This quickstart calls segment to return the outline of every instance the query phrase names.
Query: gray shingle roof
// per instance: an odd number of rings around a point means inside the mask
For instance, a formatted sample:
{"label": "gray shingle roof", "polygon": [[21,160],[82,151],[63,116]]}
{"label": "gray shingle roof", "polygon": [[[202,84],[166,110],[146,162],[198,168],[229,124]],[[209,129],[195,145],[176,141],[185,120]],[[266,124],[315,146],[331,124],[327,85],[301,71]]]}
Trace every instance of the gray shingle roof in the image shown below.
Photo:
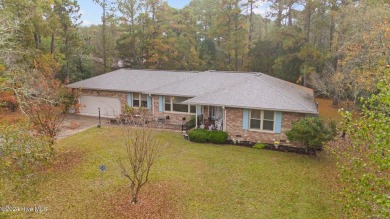
{"label": "gray shingle roof", "polygon": [[198,96],[205,93],[222,89],[230,86],[236,83],[253,77],[253,75],[246,73],[239,73],[217,72],[213,72],[207,71],[198,73],[191,77],[186,78],[182,80],[174,82],[165,87],[165,85],[150,91],[151,93],[155,94],[175,96],[184,96],[193,97]]}
{"label": "gray shingle roof", "polygon": [[219,90],[203,94],[185,101],[184,103],[199,105],[215,105],[231,107],[263,109],[292,112],[309,113],[316,114],[318,113],[314,99],[313,91],[310,89],[263,74],[252,74],[250,78]]}
{"label": "gray shingle roof", "polygon": [[91,89],[98,90],[112,90],[117,91],[136,92],[147,93],[151,90],[155,88],[167,85],[172,83],[192,76],[196,74],[195,72],[162,71],[150,70],[138,70],[121,69],[101,75],[77,82],[68,85],[68,87],[73,88]]}
{"label": "gray shingle roof", "polygon": [[313,90],[260,73],[248,73],[214,72],[208,71],[199,73],[191,72],[160,71],[146,70],[135,70],[121,69],[116,71],[71,84],[67,87],[76,88],[136,92],[161,95],[195,97],[183,102],[195,105],[213,105],[231,107],[246,108],[265,109],[291,112],[310,113],[316,114],[318,113],[314,99]]}

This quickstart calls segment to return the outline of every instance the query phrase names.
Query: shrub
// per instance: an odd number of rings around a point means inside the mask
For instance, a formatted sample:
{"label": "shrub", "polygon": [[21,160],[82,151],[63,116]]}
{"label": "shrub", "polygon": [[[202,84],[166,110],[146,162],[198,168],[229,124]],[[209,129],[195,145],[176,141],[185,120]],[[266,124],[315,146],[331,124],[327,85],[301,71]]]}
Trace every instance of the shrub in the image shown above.
{"label": "shrub", "polygon": [[196,120],[195,116],[191,116],[190,120],[188,124],[189,128],[190,126],[191,128],[196,126],[195,122],[196,124]]}
{"label": "shrub", "polygon": [[208,141],[208,131],[203,129],[193,129],[195,130],[190,131],[188,135],[189,135],[189,140],[195,142],[200,143],[204,143]]}
{"label": "shrub", "polygon": [[267,146],[266,145],[265,143],[256,143],[256,144],[252,146],[252,148],[259,149],[263,149]]}
{"label": "shrub", "polygon": [[222,144],[226,143],[226,142],[228,138],[228,134],[226,132],[220,131],[209,131],[208,134],[208,141],[215,144]]}
{"label": "shrub", "polygon": [[135,110],[134,109],[134,108],[127,105],[124,107],[124,113],[129,115],[133,114]]}
{"label": "shrub", "polygon": [[290,141],[299,141],[303,142],[306,148],[322,149],[322,144],[334,138],[336,133],[335,130],[335,123],[326,124],[323,120],[318,117],[307,117],[293,123],[291,130],[287,131],[286,134]]}
{"label": "shrub", "polygon": [[[36,194],[35,185],[43,179],[39,173],[39,170],[49,164],[53,155],[53,150],[51,143],[51,139],[44,136],[35,136],[28,125],[23,123],[11,124],[2,123],[0,126],[0,184],[4,186],[0,189],[3,193],[3,188],[7,188],[7,195],[16,194],[19,198],[21,194],[29,198],[32,194]],[[4,195],[0,194],[0,198]]]}
{"label": "shrub", "polygon": [[189,132],[189,139],[194,142],[201,143],[210,142],[216,144],[225,144],[228,138],[228,134],[226,132],[220,131],[210,131],[203,129],[196,129]]}

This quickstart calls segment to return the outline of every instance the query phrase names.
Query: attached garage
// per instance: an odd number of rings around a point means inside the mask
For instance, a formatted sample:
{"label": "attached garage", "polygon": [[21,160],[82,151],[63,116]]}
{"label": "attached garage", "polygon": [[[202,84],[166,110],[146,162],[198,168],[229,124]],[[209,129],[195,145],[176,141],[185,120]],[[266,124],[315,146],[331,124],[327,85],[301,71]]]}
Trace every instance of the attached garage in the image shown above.
{"label": "attached garage", "polygon": [[98,116],[99,114],[99,110],[98,110],[100,107],[100,112],[102,117],[114,118],[119,116],[121,113],[121,104],[119,98],[112,97],[92,96],[80,96],[80,102],[81,106],[80,110],[80,114],[84,115],[93,116]]}

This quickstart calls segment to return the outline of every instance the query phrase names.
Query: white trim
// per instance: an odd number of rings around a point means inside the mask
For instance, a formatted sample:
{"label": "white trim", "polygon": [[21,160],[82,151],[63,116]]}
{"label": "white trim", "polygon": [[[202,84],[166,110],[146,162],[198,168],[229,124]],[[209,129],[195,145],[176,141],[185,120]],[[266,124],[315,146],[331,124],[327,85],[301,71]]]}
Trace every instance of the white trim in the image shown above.
{"label": "white trim", "polygon": [[151,97],[151,104],[152,116],[154,117],[155,116],[154,101],[154,96],[153,96],[149,94]]}
{"label": "white trim", "polygon": [[198,108],[199,107],[195,106],[196,110],[195,113],[196,117],[195,115],[196,122],[196,126],[194,127],[198,128]]}
{"label": "white trim", "polygon": [[227,112],[226,107],[223,107],[223,123],[222,121],[223,127],[223,131],[225,131],[226,133],[227,129]]}

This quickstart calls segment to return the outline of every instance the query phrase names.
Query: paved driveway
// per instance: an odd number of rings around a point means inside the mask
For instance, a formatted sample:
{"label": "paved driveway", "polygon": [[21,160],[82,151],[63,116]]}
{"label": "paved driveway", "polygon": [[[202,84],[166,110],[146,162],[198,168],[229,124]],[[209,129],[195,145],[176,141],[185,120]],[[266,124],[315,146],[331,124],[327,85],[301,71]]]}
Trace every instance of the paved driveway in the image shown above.
{"label": "paved driveway", "polygon": [[[86,130],[92,127],[96,127],[99,123],[99,121],[98,117],[94,117],[77,115],[70,115],[65,119],[60,128],[60,132],[58,136],[57,135],[57,140],[59,140],[78,133]],[[107,123],[109,119],[102,118],[101,121],[102,125]]]}

